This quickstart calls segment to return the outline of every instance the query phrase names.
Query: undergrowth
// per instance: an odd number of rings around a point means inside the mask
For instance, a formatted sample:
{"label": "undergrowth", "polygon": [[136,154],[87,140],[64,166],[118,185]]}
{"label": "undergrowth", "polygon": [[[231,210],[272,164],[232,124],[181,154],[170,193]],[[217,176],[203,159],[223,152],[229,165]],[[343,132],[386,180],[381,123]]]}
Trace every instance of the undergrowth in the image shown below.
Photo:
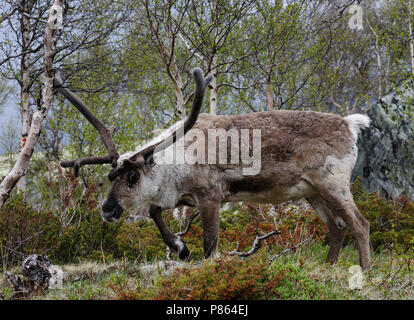
{"label": "undergrowth", "polygon": [[[370,221],[373,265],[365,274],[364,290],[349,290],[349,267],[358,264],[358,253],[354,246],[352,234],[348,234],[336,267],[326,264],[328,234],[326,227],[310,206],[303,201],[276,206],[240,203],[225,207],[221,210],[220,223],[219,256],[214,259],[203,260],[201,223],[199,218],[195,220],[189,232],[183,237],[191,252],[190,261],[167,270],[159,264],[166,259],[165,245],[156,226],[151,220],[144,218],[131,222],[127,216],[112,224],[102,222],[95,194],[96,186],[92,186],[79,197],[76,201],[66,194],[65,201],[69,206],[60,208],[58,212],[52,208],[34,209],[18,195],[12,196],[0,212],[0,254],[3,277],[6,270],[17,270],[24,257],[32,253],[47,254],[54,264],[62,265],[67,275],[63,289],[47,293],[37,299],[257,299],[406,299],[413,298],[414,236],[414,204],[404,197],[392,201],[384,199],[374,193],[366,193],[358,181],[352,187],[355,201],[362,214]],[[278,229],[280,234],[267,239],[260,250],[248,258],[231,257],[226,254],[235,249],[242,251],[250,251],[254,238]],[[172,211],[166,211],[163,216],[173,232],[183,231],[187,222],[174,219]],[[0,283],[0,297],[6,299],[12,296],[10,286],[4,279]],[[80,266],[89,265],[87,274],[77,277]],[[143,266],[150,266],[151,272],[143,272]],[[270,257],[274,258],[273,263],[268,262]]]}

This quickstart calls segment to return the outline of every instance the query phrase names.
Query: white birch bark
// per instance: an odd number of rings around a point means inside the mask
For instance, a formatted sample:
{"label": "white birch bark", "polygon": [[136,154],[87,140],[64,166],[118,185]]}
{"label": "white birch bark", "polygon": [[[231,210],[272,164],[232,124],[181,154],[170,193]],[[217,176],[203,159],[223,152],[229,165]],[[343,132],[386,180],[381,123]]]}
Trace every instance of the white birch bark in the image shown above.
{"label": "white birch bark", "polygon": [[[21,102],[20,111],[22,124],[20,150],[23,148],[27,138],[30,126],[29,94],[30,68],[30,55],[29,51],[30,41],[29,37],[30,35],[30,22],[29,18],[26,14],[30,14],[33,6],[33,1],[27,0],[29,1],[22,1],[21,4],[22,8],[21,17],[21,25],[20,27],[22,39],[22,51],[23,53],[21,57],[21,76],[22,74],[21,82],[21,94],[20,92]],[[17,187],[20,191],[25,192],[26,186],[26,178],[24,173],[17,183]]]}
{"label": "white birch bark", "polygon": [[215,54],[212,59],[212,62],[211,67],[213,71],[212,74],[214,76],[213,79],[209,85],[209,91],[210,95],[209,99],[210,107],[210,114],[215,115],[217,114],[217,79],[216,81],[217,75],[216,69],[217,65],[217,57]]}
{"label": "white birch bark", "polygon": [[412,0],[409,0],[408,5],[408,22],[409,40],[410,50],[411,70],[413,77],[414,75],[414,42],[413,35],[412,16]]}
{"label": "white birch bark", "polygon": [[[217,72],[217,53],[213,53],[211,60],[211,65],[210,67],[212,71],[213,79],[209,86],[209,91],[210,95],[209,99],[210,105],[210,114],[216,115],[217,113]],[[219,30],[218,23],[216,18],[217,12],[217,0],[210,1],[211,21],[214,26],[214,48],[217,44],[217,39]]]}
{"label": "white birch bark", "polygon": [[[41,131],[42,122],[45,118],[49,109],[53,93],[53,87],[54,71],[53,67],[54,49],[54,44],[53,39],[54,31],[47,23],[45,30],[44,42],[45,50],[45,66],[44,85],[41,109],[34,112],[32,122],[28,133],[26,142],[19,152],[17,160],[14,166],[1,183],[0,186],[0,209],[2,208],[10,193],[16,185],[19,180],[24,174],[27,169],[37,141]],[[55,0],[53,4],[62,8],[63,0]]]}

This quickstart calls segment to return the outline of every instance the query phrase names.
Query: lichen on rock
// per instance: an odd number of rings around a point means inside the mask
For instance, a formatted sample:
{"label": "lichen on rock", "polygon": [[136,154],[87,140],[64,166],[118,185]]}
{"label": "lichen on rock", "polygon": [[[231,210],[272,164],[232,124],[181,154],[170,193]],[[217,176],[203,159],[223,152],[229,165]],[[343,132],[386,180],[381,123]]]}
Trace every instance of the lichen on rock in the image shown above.
{"label": "lichen on rock", "polygon": [[414,92],[412,83],[407,82],[392,92],[380,99],[367,113],[371,120],[370,127],[362,132],[358,140],[358,158],[352,176],[352,180],[359,176],[364,187],[369,192],[376,191],[390,198],[395,198],[405,194],[414,201],[414,102]]}

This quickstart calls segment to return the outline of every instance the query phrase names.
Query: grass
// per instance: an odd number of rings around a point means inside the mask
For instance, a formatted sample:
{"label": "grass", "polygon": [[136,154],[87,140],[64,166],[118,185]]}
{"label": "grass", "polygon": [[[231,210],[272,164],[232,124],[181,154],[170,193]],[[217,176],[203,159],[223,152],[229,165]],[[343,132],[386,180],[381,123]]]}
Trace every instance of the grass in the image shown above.
{"label": "grass", "polygon": [[[328,247],[315,242],[300,248],[296,251],[284,254],[269,265],[268,260],[268,253],[264,248],[249,258],[229,257],[221,253],[213,259],[202,260],[168,265],[161,261],[157,261],[151,264],[136,264],[123,261],[118,261],[107,264],[88,262],[61,266],[65,273],[64,284],[61,289],[50,290],[31,299],[60,300],[121,299],[222,299],[238,297],[264,299],[414,299],[414,279],[409,263],[402,261],[398,255],[392,252],[373,253],[372,258],[372,267],[364,273],[364,281],[362,289],[349,289],[350,276],[349,267],[358,264],[358,251],[352,246],[343,247],[337,264],[333,266],[325,263]],[[6,300],[11,297],[11,291],[2,274],[0,278],[0,291]],[[265,295],[262,291],[252,296],[254,290],[267,290]],[[225,280],[225,274],[231,274],[233,279]],[[257,276],[264,275],[265,281]]]}
{"label": "grass", "polygon": [[[5,279],[5,271],[17,265],[11,272],[18,274],[22,258],[12,253],[17,250],[22,255],[46,251],[53,263],[59,264],[65,273],[63,287],[38,294],[30,299],[72,300],[105,299],[275,299],[414,299],[414,237],[414,204],[405,197],[392,201],[387,201],[374,194],[366,194],[357,184],[354,188],[354,198],[358,207],[371,223],[372,264],[363,274],[362,288],[350,289],[350,281],[359,277],[352,272],[359,264],[359,256],[352,235],[349,231],[337,263],[334,267],[326,263],[328,236],[327,228],[304,201],[275,206],[241,203],[224,206],[220,214],[220,229],[219,254],[212,259],[203,260],[202,229],[200,218],[195,220],[189,232],[183,237],[192,253],[190,262],[166,261],[165,245],[154,223],[144,219],[134,222],[121,221],[115,224],[103,225],[94,201],[90,202],[88,197],[78,209],[76,223],[61,231],[60,219],[48,211],[40,212],[34,210],[18,196],[10,200],[2,212],[0,227],[0,253],[2,265],[0,272],[0,299],[10,299],[13,295],[10,285]],[[265,234],[278,229],[280,234],[267,239],[261,249],[247,258],[226,255],[232,250],[249,251],[256,236]],[[182,231],[187,222],[174,219],[172,211],[166,211],[163,217],[173,232]],[[275,257],[275,261],[269,264],[269,257]],[[11,254],[8,248],[14,248]],[[19,245],[24,242],[24,248]]]}

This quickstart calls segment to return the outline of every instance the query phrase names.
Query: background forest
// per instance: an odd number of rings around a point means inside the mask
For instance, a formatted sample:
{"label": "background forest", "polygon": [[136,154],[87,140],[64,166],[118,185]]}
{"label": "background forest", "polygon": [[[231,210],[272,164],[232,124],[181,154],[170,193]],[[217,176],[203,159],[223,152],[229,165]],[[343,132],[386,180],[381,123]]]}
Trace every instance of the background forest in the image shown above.
{"label": "background forest", "polygon": [[[369,112],[386,95],[403,87],[412,88],[414,77],[414,0],[351,1],[269,0],[139,0],[93,1],[75,0],[63,2],[63,28],[55,31],[54,66],[67,87],[80,96],[107,127],[115,126],[113,137],[120,153],[136,149],[163,129],[186,117],[192,102],[193,81],[190,71],[197,66],[216,77],[207,90],[202,112],[225,115],[283,109],[324,111],[344,115]],[[357,263],[357,251],[350,236],[335,268],[325,263],[327,248],[327,228],[306,203],[301,202],[275,206],[267,206],[244,203],[223,206],[219,249],[222,254],[215,260],[202,261],[201,223],[197,219],[184,238],[192,253],[191,262],[181,263],[168,260],[164,244],[153,222],[132,212],[115,224],[102,224],[100,206],[110,185],[106,175],[110,166],[83,167],[80,179],[58,165],[61,160],[103,155],[107,152],[96,129],[60,95],[55,94],[47,111],[30,163],[11,193],[0,192],[0,298],[9,299],[14,295],[4,276],[6,271],[20,266],[24,256],[32,253],[47,254],[53,263],[61,265],[66,275],[63,289],[38,294],[33,298],[68,299],[340,299],[414,299],[414,293],[414,205],[407,196],[386,199],[375,193],[365,192],[358,179],[354,183],[353,192],[358,207],[371,223],[371,240],[374,252],[373,265],[366,275],[364,289],[350,290],[348,284],[348,268]],[[34,114],[43,108],[43,82],[45,71],[44,33],[52,0],[0,0],[0,179],[2,187],[28,136]],[[249,250],[255,237],[276,229],[282,233],[268,240],[261,250],[247,259],[225,255],[238,245],[240,250]],[[168,224],[177,232],[184,230],[190,213],[180,209],[166,213]],[[412,100],[404,119],[413,122]]]}

